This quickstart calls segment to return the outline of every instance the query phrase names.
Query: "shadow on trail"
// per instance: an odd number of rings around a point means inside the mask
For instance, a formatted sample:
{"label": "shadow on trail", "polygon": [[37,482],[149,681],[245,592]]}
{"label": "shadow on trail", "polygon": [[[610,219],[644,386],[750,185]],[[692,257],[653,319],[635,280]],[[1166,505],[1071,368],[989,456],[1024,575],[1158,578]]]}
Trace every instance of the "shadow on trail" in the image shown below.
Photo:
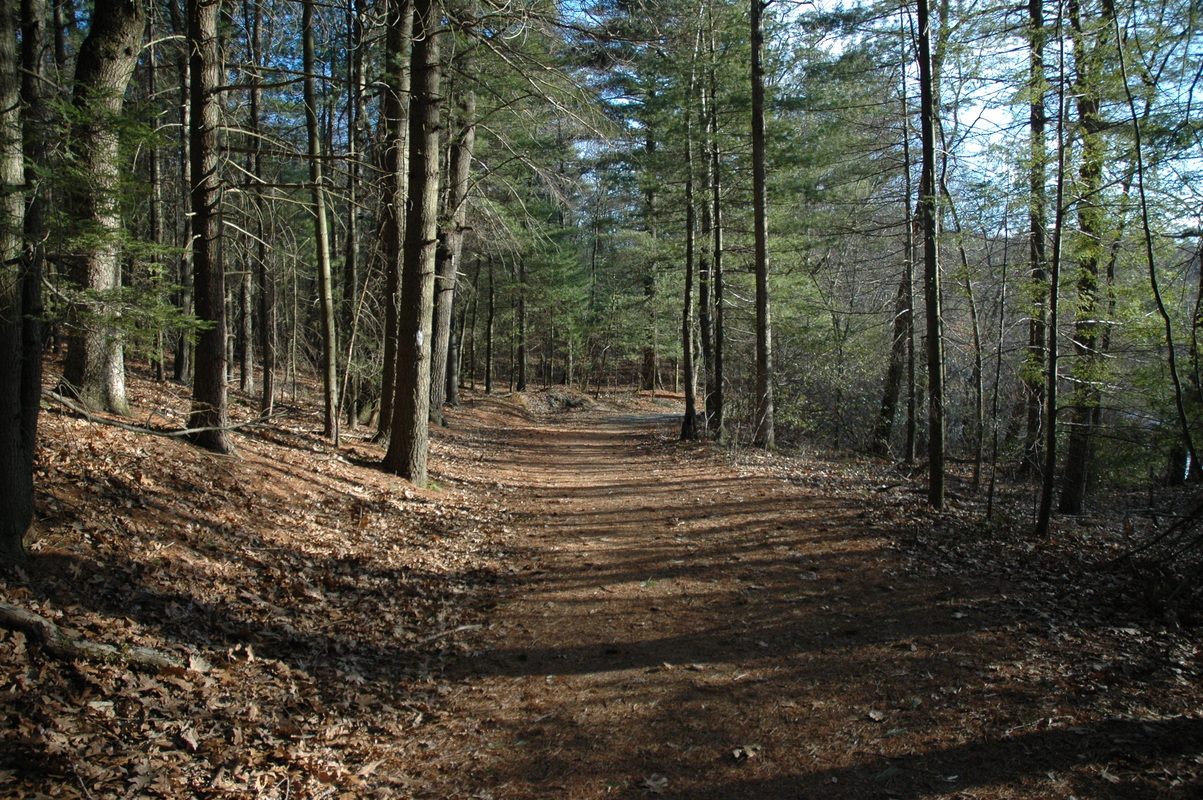
{"label": "shadow on trail", "polygon": [[673,448],[656,446],[677,423],[677,416],[611,416],[553,431],[532,428],[496,435],[496,463],[507,465],[512,498],[524,505],[514,520],[529,534],[502,589],[504,610],[485,647],[452,670],[472,692],[484,692],[483,745],[464,768],[464,779],[498,797],[600,797],[623,789],[675,798],[850,800],[854,798],[1008,797],[1009,787],[1024,786],[1029,796],[1125,799],[1198,797],[1196,772],[1185,771],[1174,794],[1141,773],[1141,765],[1153,759],[1198,757],[1203,751],[1203,721],[1191,718],[1114,720],[1078,725],[1048,716],[1049,688],[1038,680],[1005,680],[993,673],[1013,655],[999,630],[1012,612],[998,586],[916,577],[901,568],[887,538],[867,524],[860,498],[732,469],[693,473]]}

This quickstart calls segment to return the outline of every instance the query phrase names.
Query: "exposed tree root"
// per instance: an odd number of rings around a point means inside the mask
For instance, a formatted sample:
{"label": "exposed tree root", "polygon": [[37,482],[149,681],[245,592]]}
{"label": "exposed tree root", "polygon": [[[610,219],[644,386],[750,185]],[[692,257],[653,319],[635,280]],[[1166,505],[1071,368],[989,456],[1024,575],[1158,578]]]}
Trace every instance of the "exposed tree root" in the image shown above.
{"label": "exposed tree root", "polygon": [[0,627],[24,633],[38,642],[46,652],[57,658],[64,660],[82,659],[104,661],[118,661],[149,670],[158,670],[171,667],[180,668],[184,666],[181,662],[157,650],[139,646],[115,646],[91,641],[70,635],[57,625],[36,613],[8,603],[0,602]]}

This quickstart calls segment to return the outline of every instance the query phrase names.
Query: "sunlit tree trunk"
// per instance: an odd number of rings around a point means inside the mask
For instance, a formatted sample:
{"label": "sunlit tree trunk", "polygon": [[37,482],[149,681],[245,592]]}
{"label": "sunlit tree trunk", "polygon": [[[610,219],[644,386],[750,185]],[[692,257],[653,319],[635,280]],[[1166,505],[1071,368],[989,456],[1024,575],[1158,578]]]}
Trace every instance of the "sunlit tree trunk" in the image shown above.
{"label": "sunlit tree trunk", "polygon": [[1101,286],[1100,277],[1104,212],[1098,197],[1102,187],[1105,146],[1102,137],[1105,122],[1102,117],[1101,88],[1102,52],[1110,31],[1110,14],[1115,13],[1111,2],[1102,2],[1101,20],[1084,20],[1079,0],[1070,0],[1067,6],[1074,45],[1075,96],[1082,151],[1078,174],[1077,218],[1080,236],[1077,248],[1076,319],[1072,338],[1075,356],[1075,387],[1069,407],[1070,414],[1062,489],[1058,510],[1066,514],[1083,514],[1090,474],[1095,426],[1095,411],[1101,400],[1101,360],[1098,348],[1100,325],[1098,317]]}
{"label": "sunlit tree trunk", "polygon": [[218,27],[221,0],[190,0],[188,7],[188,38],[190,49],[190,138],[193,277],[196,316],[208,326],[199,332],[196,345],[192,404],[188,423],[190,428],[201,429],[191,437],[198,445],[219,453],[229,453],[233,447],[228,431],[226,328],[224,267],[221,260],[220,187],[218,172],[218,141],[219,109],[216,96],[221,78]]}
{"label": "sunlit tree trunk", "polygon": [[78,170],[69,183],[65,204],[75,226],[75,241],[70,245],[69,274],[77,288],[102,295],[82,300],[73,308],[73,323],[64,370],[65,387],[87,407],[127,414],[123,339],[109,316],[120,312],[111,299],[102,298],[121,287],[120,234],[122,225],[117,198],[120,180],[119,123],[125,92],[138,60],[145,23],[145,5],[137,0],[96,0],[91,27],[77,58],[73,104],[78,120],[70,136],[70,152]]}
{"label": "sunlit tree trunk", "polygon": [[[685,406],[683,414],[680,438],[687,441],[699,439],[696,410],[696,384],[694,350],[694,307],[693,290],[695,268],[696,214],[694,191],[694,148],[690,109],[686,109],[685,144],[686,152],[685,215],[685,266],[681,334],[682,360]],[[691,77],[690,97],[687,102],[692,103],[694,85]]]}
{"label": "sunlit tree trunk", "polygon": [[324,170],[322,163],[322,142],[319,127],[315,80],[316,61],[315,56],[313,0],[303,0],[302,21],[305,116],[308,139],[309,171],[317,262],[318,296],[322,343],[321,369],[323,390],[323,435],[332,438],[336,445],[339,441],[339,416],[337,410],[337,355],[336,332]]}
{"label": "sunlit tree trunk", "polygon": [[937,109],[931,47],[931,18],[928,0],[918,0],[921,141],[923,166],[920,184],[920,206],[922,217],[924,248],[924,287],[926,322],[926,347],[928,378],[928,448],[929,470],[928,503],[937,509],[944,506],[945,455],[944,365],[940,279],[937,251],[938,228],[935,145]]}
{"label": "sunlit tree trunk", "polygon": [[1047,37],[1044,24],[1043,0],[1028,0],[1029,73],[1028,78],[1029,104],[1028,227],[1029,245],[1030,299],[1031,309],[1028,327],[1028,350],[1022,373],[1026,406],[1026,430],[1021,468],[1027,473],[1039,467],[1040,459],[1046,325],[1048,294],[1046,267],[1047,214],[1046,167],[1048,158],[1046,141],[1047,115],[1045,104],[1047,91],[1044,52]]}
{"label": "sunlit tree trunk", "polygon": [[[435,287],[435,324],[432,361],[432,376],[431,419],[434,424],[443,424],[442,407],[448,398],[447,379],[457,275],[460,267],[467,216],[467,202],[471,162],[474,150],[476,130],[476,94],[470,87],[459,92],[458,126],[457,134],[450,147],[448,186],[446,197],[446,226],[441,235],[440,260]],[[458,73],[471,74],[472,60],[463,56],[458,61]]]}
{"label": "sunlit tree trunk", "polygon": [[[269,263],[267,205],[261,189],[254,194],[255,228],[256,233],[255,252],[255,263],[259,316],[259,344],[262,363],[262,378],[259,408],[262,415],[269,416],[273,412],[275,391],[276,343],[276,294],[275,277]],[[252,154],[252,170],[255,181],[263,181],[263,140],[261,128],[262,105],[261,70],[263,63],[262,40],[262,4],[253,0],[249,0],[250,58],[253,67],[250,71],[249,112],[248,124]]]}
{"label": "sunlit tree trunk", "polygon": [[391,434],[397,370],[397,344],[402,254],[406,220],[405,205],[408,192],[409,168],[407,110],[411,86],[410,56],[414,18],[412,0],[389,0],[386,22],[385,51],[385,76],[381,102],[384,124],[383,202],[380,247],[385,283],[383,362],[380,410],[377,437],[387,437]]}
{"label": "sunlit tree trunk", "polygon": [[430,349],[438,212],[440,95],[439,28],[441,24],[439,3],[428,0],[414,0],[414,37],[411,52],[412,75],[410,121],[409,195],[407,201],[397,352],[397,374],[392,437],[382,466],[423,488],[427,479],[431,366]]}
{"label": "sunlit tree trunk", "polygon": [[751,0],[752,63],[751,68],[753,177],[754,261],[756,292],[755,358],[756,366],[756,389],[753,443],[768,450],[775,446],[772,345],[769,288],[768,284],[769,264],[767,244],[767,193],[763,57],[764,45],[763,12],[767,5],[763,0]]}

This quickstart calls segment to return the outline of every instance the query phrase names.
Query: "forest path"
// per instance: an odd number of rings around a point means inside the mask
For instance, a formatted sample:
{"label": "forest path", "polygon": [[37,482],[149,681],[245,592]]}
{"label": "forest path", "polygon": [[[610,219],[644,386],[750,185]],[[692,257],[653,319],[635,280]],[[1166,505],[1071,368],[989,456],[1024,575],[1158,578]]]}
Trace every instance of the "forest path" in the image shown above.
{"label": "forest path", "polygon": [[[690,798],[886,798],[987,797],[1007,785],[1062,796],[1049,768],[1058,768],[1058,742],[1011,734],[1039,715],[1039,695],[998,698],[989,680],[1005,654],[1004,620],[990,618],[987,586],[959,587],[909,571],[866,521],[864,495],[815,472],[732,464],[718,448],[673,442],[679,417],[575,412],[533,423],[512,418],[475,433],[484,447],[480,476],[496,483],[514,517],[504,583],[476,651],[452,675],[439,735],[428,733],[436,767],[425,774],[432,797],[520,798],[646,796]],[[1031,748],[1047,750],[1049,759],[1029,757]]]}

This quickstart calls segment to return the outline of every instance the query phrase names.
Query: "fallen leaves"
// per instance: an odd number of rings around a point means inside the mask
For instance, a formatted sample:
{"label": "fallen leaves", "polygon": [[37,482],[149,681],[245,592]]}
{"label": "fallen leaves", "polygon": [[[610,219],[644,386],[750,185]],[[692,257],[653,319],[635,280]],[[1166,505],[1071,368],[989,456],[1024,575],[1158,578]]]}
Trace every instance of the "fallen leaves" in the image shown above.
{"label": "fallen leaves", "polygon": [[[39,554],[30,573],[0,579],[0,601],[37,614],[47,624],[123,656],[154,648],[172,660],[140,673],[122,659],[72,660],[55,656],[25,633],[0,630],[0,796],[227,798],[361,797],[368,788],[410,785],[414,777],[397,764],[416,745],[408,739],[417,707],[429,717],[440,694],[431,680],[481,626],[473,618],[495,568],[492,540],[505,517],[495,504],[452,489],[435,495],[403,487],[395,478],[339,458],[313,458],[331,453],[305,417],[282,417],[277,426],[240,433],[240,458],[219,460],[176,441],[145,437],[49,413],[44,420],[39,499],[40,532],[29,548]],[[379,458],[378,449],[363,445],[356,450]]]}

